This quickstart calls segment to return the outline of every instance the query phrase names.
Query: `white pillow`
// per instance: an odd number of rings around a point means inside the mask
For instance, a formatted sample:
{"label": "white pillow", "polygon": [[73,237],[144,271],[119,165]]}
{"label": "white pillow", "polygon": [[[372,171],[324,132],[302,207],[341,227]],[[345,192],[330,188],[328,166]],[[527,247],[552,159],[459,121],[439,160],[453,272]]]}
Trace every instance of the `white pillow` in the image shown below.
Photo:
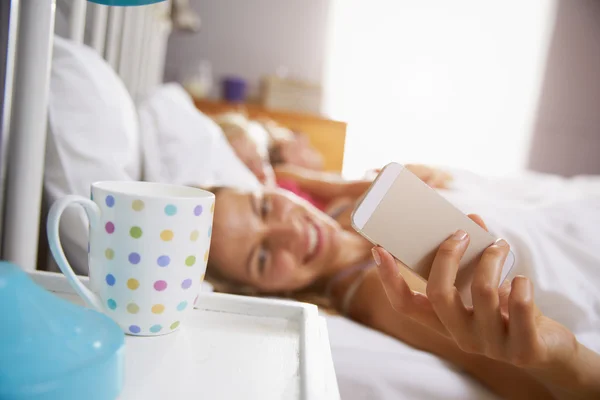
{"label": "white pillow", "polygon": [[144,180],[195,186],[227,186],[250,190],[260,187],[258,180],[237,157],[218,125],[197,109],[188,93],[179,84],[171,83],[160,86],[138,106],[144,153]]}
{"label": "white pillow", "polygon": [[270,137],[268,132],[261,123],[254,121],[250,121],[248,124],[248,135],[254,140],[262,157],[268,157],[268,153],[270,141]]}
{"label": "white pillow", "polygon": [[[89,197],[91,183],[101,180],[139,180],[141,176],[141,151],[136,110],[132,100],[121,80],[105,61],[92,49],[55,36],[54,43],[49,100],[49,134],[47,139],[44,184],[45,194],[50,203],[70,193]],[[61,225],[61,239],[66,253],[74,268],[83,273],[87,272],[87,252],[88,224],[84,212],[78,207],[72,207],[63,214]]]}

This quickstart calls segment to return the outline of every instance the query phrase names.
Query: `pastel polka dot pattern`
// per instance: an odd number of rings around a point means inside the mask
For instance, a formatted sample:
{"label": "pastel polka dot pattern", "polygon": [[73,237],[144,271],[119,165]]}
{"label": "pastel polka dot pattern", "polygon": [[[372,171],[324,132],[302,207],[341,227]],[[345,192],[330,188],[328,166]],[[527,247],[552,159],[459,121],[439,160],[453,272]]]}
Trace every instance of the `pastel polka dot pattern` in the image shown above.
{"label": "pastel polka dot pattern", "polygon": [[161,304],[154,304],[151,309],[152,313],[157,314],[161,314],[164,312],[165,308],[165,306]]}
{"label": "pastel polka dot pattern", "polygon": [[174,205],[170,204],[165,207],[164,211],[167,216],[172,216],[176,215],[177,211],[177,207]]}
{"label": "pastel polka dot pattern", "polygon": [[183,289],[187,289],[191,287],[192,283],[192,279],[188,279],[190,278],[186,279],[182,282],[181,286]]}
{"label": "pastel polka dot pattern", "polygon": [[196,257],[192,255],[191,255],[186,258],[185,263],[188,267],[190,267],[194,265],[196,261]]}
{"label": "pastel polka dot pattern", "polygon": [[167,267],[170,263],[170,257],[166,255],[162,255],[158,257],[157,262],[158,266],[163,267]]}
{"label": "pastel polka dot pattern", "polygon": [[110,208],[112,208],[114,206],[115,202],[115,200],[113,196],[112,195],[108,195],[105,200],[106,205]]}
{"label": "pastel polka dot pattern", "polygon": [[133,278],[132,278],[127,281],[127,287],[131,290],[135,290],[140,286],[139,281]]}
{"label": "pastel polka dot pattern", "polygon": [[141,259],[141,255],[140,257],[139,253],[133,252],[129,254],[128,259],[130,263],[135,265],[139,263]]}
{"label": "pastel polka dot pattern", "polygon": [[132,314],[137,314],[139,311],[139,307],[137,304],[133,303],[129,303],[127,306],[127,311]]}
{"label": "pastel polka dot pattern", "polygon": [[102,211],[103,219],[94,232],[101,240],[95,240],[90,256],[96,262],[104,263],[103,271],[95,276],[107,314],[114,318],[128,335],[162,335],[179,329],[183,317],[199,300],[197,287],[205,278],[204,271],[209,258],[210,239],[212,235],[212,221],[215,207],[214,198],[210,201],[172,198],[162,202],[158,196],[127,195],[107,192],[102,189],[96,192],[96,201]]}
{"label": "pastel polka dot pattern", "polygon": [[138,212],[143,210],[145,206],[144,202],[141,200],[137,199],[132,202],[132,208],[133,210]]}
{"label": "pastel polka dot pattern", "polygon": [[168,230],[163,230],[160,235],[161,239],[164,241],[170,241],[173,239],[174,235],[172,231],[167,229]]}
{"label": "pastel polka dot pattern", "polygon": [[135,226],[130,229],[130,236],[133,238],[137,239],[141,237],[142,235],[142,229],[140,228],[141,227]]}
{"label": "pastel polka dot pattern", "polygon": [[107,274],[105,280],[107,284],[107,285],[111,286],[115,286],[114,285],[116,281],[115,277],[111,274]]}

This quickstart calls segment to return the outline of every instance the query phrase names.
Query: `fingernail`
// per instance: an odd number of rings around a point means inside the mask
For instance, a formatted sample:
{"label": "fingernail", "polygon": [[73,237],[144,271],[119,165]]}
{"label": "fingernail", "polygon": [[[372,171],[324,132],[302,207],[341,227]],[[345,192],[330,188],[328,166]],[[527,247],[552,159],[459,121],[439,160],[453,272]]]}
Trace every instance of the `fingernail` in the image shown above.
{"label": "fingernail", "polygon": [[495,244],[496,245],[500,247],[508,246],[508,244],[504,239],[500,239],[496,241]]}
{"label": "fingernail", "polygon": [[522,290],[524,295],[529,298],[529,297],[533,295],[533,286],[530,280],[526,277],[522,275],[518,275],[513,278],[512,285],[513,291],[518,285],[520,290]]}
{"label": "fingernail", "polygon": [[373,257],[375,261],[378,266],[381,264],[381,260],[380,256],[377,251],[375,247],[373,247],[372,250]]}
{"label": "fingernail", "polygon": [[452,238],[456,240],[462,241],[462,240],[466,239],[467,235],[467,233],[466,232],[462,230],[458,230],[453,234]]}

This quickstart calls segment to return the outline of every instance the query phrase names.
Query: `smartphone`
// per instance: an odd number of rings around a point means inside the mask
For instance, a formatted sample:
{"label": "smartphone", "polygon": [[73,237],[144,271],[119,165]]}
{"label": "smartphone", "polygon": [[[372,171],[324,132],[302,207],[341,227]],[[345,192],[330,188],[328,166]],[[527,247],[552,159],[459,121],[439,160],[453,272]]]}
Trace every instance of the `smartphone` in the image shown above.
{"label": "smartphone", "polygon": [[[460,229],[466,231],[470,238],[469,245],[460,263],[455,284],[465,302],[470,305],[471,301],[470,289],[476,263],[485,249],[498,239],[471,220],[471,219],[402,165],[397,163],[391,163],[383,168],[352,213],[351,222],[356,231],[375,245],[381,246],[396,258],[423,278],[428,279],[432,263],[440,244]],[[500,283],[502,283],[514,265],[515,258],[512,251],[507,258],[503,267]]]}

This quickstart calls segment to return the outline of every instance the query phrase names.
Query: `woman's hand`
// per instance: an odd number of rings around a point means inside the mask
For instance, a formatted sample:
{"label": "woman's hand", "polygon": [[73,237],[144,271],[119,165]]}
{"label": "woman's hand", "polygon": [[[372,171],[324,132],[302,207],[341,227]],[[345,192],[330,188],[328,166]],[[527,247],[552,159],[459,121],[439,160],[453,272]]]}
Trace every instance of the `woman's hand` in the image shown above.
{"label": "woman's hand", "polygon": [[[458,231],[441,245],[433,262],[425,294],[412,291],[406,282],[398,272],[396,261],[388,252],[378,246],[372,250],[379,268],[379,274],[388,297],[395,310],[453,340],[460,349],[468,353],[478,354],[526,369],[547,382],[549,386],[558,384],[564,388],[575,389],[585,380],[586,373],[584,369],[600,363],[600,357],[578,343],[573,333],[557,322],[543,315],[535,304],[532,284],[526,277],[518,276],[498,288],[503,265],[509,251],[509,246],[503,239],[486,249],[477,265],[471,289],[473,306],[468,308],[464,305],[454,284],[460,261],[469,243],[469,237],[464,231]],[[485,227],[477,216],[471,216],[474,221]]]}
{"label": "woman's hand", "polygon": [[[447,189],[452,181],[453,179],[451,174],[443,170],[425,165],[421,164],[406,164],[405,167],[432,188],[439,189]],[[373,180],[381,171],[381,169],[375,169],[367,172],[366,176]]]}
{"label": "woman's hand", "polygon": [[408,169],[420,179],[433,188],[442,189],[447,189],[450,183],[453,179],[452,175],[447,172],[440,169],[420,164],[407,164],[406,167]]}

